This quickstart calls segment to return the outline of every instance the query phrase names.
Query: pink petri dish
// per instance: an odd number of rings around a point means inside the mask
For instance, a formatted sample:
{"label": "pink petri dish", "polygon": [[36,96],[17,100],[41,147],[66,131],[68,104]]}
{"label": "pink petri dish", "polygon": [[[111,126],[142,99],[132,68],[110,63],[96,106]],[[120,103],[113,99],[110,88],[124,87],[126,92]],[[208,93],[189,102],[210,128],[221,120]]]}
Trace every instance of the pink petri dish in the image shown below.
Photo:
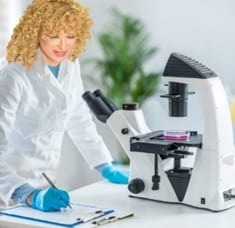
{"label": "pink petri dish", "polygon": [[162,138],[165,140],[180,140],[178,141],[188,140],[190,137],[190,132],[188,131],[164,131]]}

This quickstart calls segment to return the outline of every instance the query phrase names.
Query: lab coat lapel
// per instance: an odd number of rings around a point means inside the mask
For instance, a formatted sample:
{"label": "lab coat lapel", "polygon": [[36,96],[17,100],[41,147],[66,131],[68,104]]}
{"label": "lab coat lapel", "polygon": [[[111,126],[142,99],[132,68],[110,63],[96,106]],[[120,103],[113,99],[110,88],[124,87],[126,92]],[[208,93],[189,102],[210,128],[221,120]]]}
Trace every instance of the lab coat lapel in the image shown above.
{"label": "lab coat lapel", "polygon": [[66,61],[63,63],[61,63],[60,70],[58,77],[58,79],[56,79],[45,62],[44,61],[40,52],[39,50],[38,55],[38,59],[35,65],[35,69],[38,75],[38,76],[45,87],[53,94],[57,97],[57,101],[60,101],[60,106],[62,109],[66,108],[66,97],[64,89],[61,83],[61,81],[65,78],[68,73],[68,61]]}

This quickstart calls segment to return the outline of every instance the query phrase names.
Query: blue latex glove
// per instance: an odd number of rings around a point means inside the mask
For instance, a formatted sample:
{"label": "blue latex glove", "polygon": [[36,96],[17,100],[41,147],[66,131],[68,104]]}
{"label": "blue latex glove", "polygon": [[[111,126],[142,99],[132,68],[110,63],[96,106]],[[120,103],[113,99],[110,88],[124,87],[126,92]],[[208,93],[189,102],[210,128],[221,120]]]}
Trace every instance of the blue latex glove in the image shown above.
{"label": "blue latex glove", "polygon": [[69,204],[69,196],[67,192],[59,189],[53,188],[52,189],[51,187],[44,190],[37,190],[33,192],[31,199],[31,204],[32,208],[37,209],[43,211],[58,211],[62,208],[66,208]]}
{"label": "blue latex glove", "polygon": [[121,171],[114,168],[112,165],[108,164],[104,164],[97,167],[96,168],[101,174],[101,175],[109,181],[113,183],[124,184],[128,184],[129,172],[125,171]]}

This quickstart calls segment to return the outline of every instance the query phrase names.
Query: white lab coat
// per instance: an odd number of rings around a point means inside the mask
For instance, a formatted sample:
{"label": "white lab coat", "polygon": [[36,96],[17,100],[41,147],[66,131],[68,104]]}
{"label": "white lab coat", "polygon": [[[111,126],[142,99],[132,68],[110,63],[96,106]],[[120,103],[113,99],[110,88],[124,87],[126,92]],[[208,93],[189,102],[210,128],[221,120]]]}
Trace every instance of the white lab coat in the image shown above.
{"label": "white lab coat", "polygon": [[81,96],[83,92],[83,87],[80,75],[80,67],[78,61],[72,62],[68,60],[61,63],[58,79],[54,77],[43,60],[40,52],[38,52],[38,60],[34,66],[28,71],[24,70],[22,64],[18,63],[9,64],[0,71],[0,197],[7,205],[10,201],[10,198],[15,189],[25,183],[28,183],[35,187],[42,187],[46,184],[40,173],[45,172],[54,180],[55,174],[59,164],[61,149],[61,145],[64,133],[66,130],[73,141],[91,168],[104,163],[110,162],[112,158],[101,138],[97,133],[88,108]]}

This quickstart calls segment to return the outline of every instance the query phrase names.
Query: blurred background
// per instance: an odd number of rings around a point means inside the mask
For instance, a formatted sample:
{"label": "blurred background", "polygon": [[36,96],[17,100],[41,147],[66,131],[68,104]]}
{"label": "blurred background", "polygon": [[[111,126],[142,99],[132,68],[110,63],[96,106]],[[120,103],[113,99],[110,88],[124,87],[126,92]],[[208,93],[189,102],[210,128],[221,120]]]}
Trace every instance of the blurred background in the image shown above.
{"label": "blurred background", "polygon": [[[160,99],[159,95],[166,93],[166,89],[160,75],[171,52],[178,52],[188,56],[202,63],[214,71],[222,79],[232,110],[235,116],[235,107],[233,99],[235,94],[234,64],[235,58],[235,47],[234,43],[235,31],[234,23],[235,19],[235,2],[231,0],[180,0],[176,1],[170,0],[121,0],[117,1],[111,0],[80,0],[80,2],[90,8],[91,15],[94,20],[91,39],[88,43],[85,53],[80,57],[82,73],[86,90],[100,89],[120,103],[125,100],[139,99],[148,124],[152,130],[169,129],[179,129],[196,130],[203,133],[203,112],[200,101],[200,94],[196,94],[189,97],[188,116],[184,118],[168,118],[167,100]],[[136,65],[141,66],[141,71],[146,77],[154,75],[152,84],[156,85],[146,94],[147,88],[142,87],[147,83],[138,84],[138,75],[134,74],[127,76],[123,74],[122,85],[117,90],[120,94],[113,94],[114,88],[105,87],[103,82],[108,80],[116,85],[115,76],[104,76],[102,67],[112,53],[116,53],[114,60],[117,61],[115,68],[120,75],[121,64],[129,64],[125,62],[118,63],[123,53],[112,51],[106,57],[103,52],[106,44],[101,40],[102,34],[109,34],[108,38],[113,39],[122,28],[120,23],[126,20],[139,23],[137,35],[131,38],[125,50],[130,49],[130,53],[138,35],[145,37],[142,48],[139,52],[133,52],[130,59],[135,59],[135,55],[142,56],[144,50],[148,50],[143,57],[143,61]],[[58,172],[58,181],[61,186],[69,190],[88,184],[101,179],[97,173],[90,169],[67,136],[65,135],[61,160],[61,166]],[[18,21],[20,16],[31,0],[0,0],[0,56],[4,57],[7,43],[11,35],[12,30]],[[116,161],[120,160],[120,147],[107,127],[95,120],[98,129]],[[116,9],[120,14],[118,18],[112,15],[112,9]],[[97,60],[102,62],[98,69],[94,67]],[[127,92],[125,97],[118,97],[123,91]],[[127,89],[126,84],[131,85],[132,88]],[[133,89],[134,93],[127,93]]]}

